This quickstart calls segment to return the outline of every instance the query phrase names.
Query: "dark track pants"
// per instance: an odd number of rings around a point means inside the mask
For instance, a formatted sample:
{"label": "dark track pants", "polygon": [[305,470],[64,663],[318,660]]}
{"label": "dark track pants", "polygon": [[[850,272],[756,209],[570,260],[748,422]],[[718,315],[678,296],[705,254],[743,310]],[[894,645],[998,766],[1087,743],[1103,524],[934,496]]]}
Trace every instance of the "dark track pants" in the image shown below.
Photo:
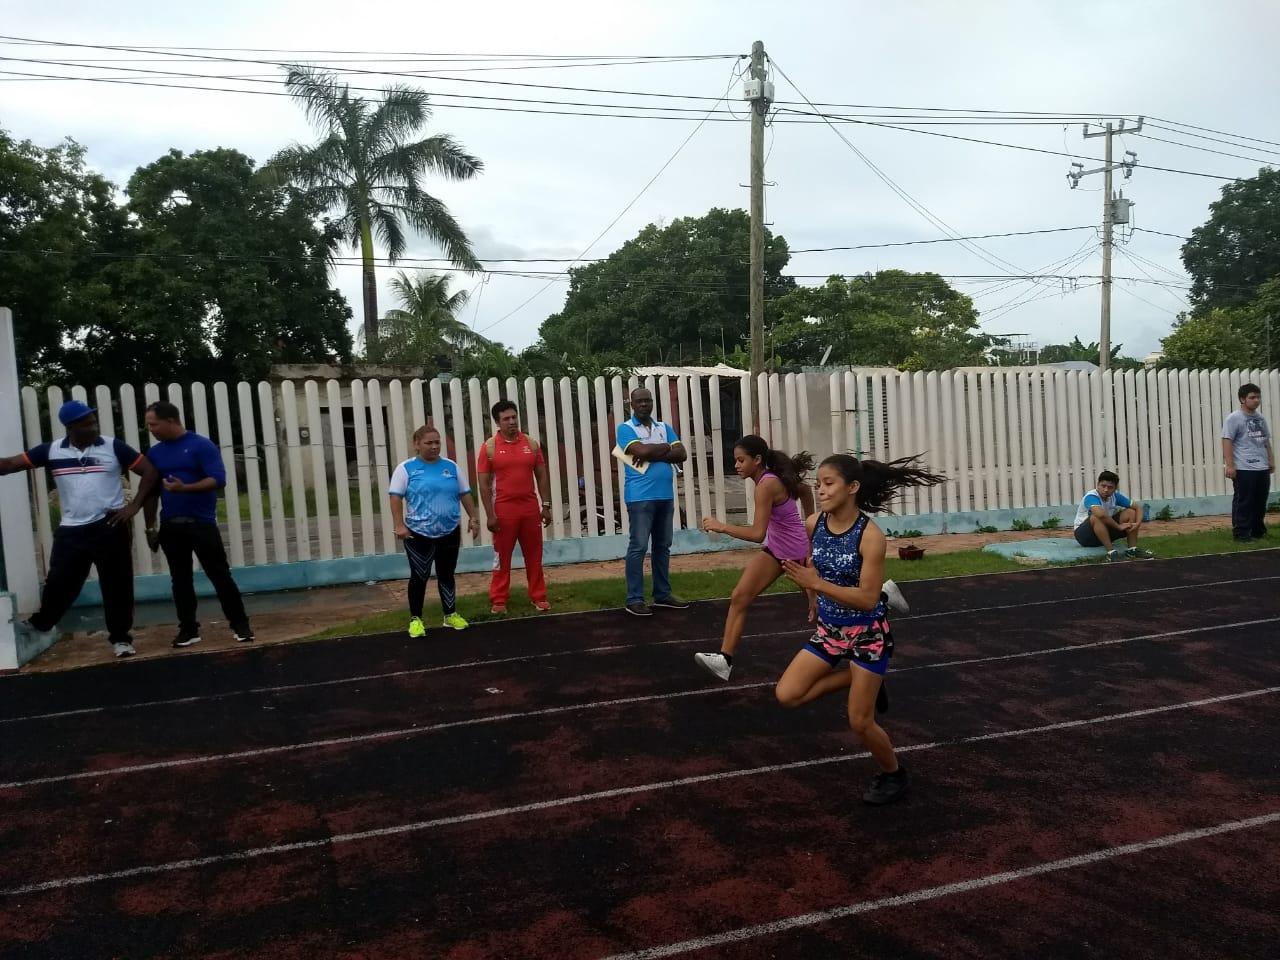
{"label": "dark track pants", "polygon": [[97,570],[110,643],[129,642],[134,612],[132,552],[128,525],[112,526],[104,519],[94,523],[80,526],[61,526],[55,531],[48,573],[42,595],[41,607],[30,619],[31,625],[42,632],[54,628],[78,596],[92,568]]}

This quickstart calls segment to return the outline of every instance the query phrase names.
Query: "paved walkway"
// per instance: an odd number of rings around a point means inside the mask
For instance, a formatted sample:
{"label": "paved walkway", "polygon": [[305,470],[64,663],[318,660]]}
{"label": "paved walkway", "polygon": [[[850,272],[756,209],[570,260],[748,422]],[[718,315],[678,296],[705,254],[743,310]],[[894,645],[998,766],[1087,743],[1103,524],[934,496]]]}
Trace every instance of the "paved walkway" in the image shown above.
{"label": "paved walkway", "polygon": [[[404,606],[405,581],[390,581],[245,597],[258,640],[262,644],[301,641],[333,626]],[[139,657],[184,656],[236,647],[214,598],[202,598],[202,643],[192,650],[174,651],[168,644],[176,628],[171,604],[149,604],[138,607],[138,627],[134,633]],[[71,632],[35,661],[23,668],[23,672],[57,671],[100,662],[111,657],[104,633],[76,631]],[[1070,530],[1046,531],[1039,529],[1024,532],[1006,531],[990,534],[951,534],[919,537],[910,540],[933,555],[979,549],[989,543],[1070,535]],[[578,564],[547,568],[548,577],[553,583],[623,577],[623,564],[621,560]],[[740,567],[756,547],[739,551],[673,556],[672,571],[695,571]],[[1151,522],[1151,536],[1222,529],[1228,518],[1214,516]],[[458,594],[485,593],[489,579],[487,572],[458,575]],[[888,552],[891,557],[905,540],[889,540]],[[513,588],[522,589],[521,573],[517,571]]]}

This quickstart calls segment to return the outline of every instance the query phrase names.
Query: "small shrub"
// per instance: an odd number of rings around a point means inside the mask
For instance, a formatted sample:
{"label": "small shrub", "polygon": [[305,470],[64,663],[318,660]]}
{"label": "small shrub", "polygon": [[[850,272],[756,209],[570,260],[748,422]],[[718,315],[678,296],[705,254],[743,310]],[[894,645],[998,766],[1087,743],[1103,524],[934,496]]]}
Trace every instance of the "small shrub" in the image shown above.
{"label": "small shrub", "polygon": [[978,525],[975,531],[976,533],[987,534],[996,533],[1000,531],[995,526],[983,525]]}
{"label": "small shrub", "polygon": [[1156,514],[1154,519],[1161,521],[1168,521],[1174,519],[1175,515],[1170,505],[1167,504]]}
{"label": "small shrub", "polygon": [[1047,530],[1053,530],[1058,529],[1061,525],[1061,518],[1057,517],[1050,517],[1043,521],[1040,528]]}
{"label": "small shrub", "polygon": [[1194,518],[1198,515],[1193,511],[1188,510],[1182,517],[1189,519]]}
{"label": "small shrub", "polygon": [[902,532],[901,535],[903,538],[910,539],[916,538],[924,536],[924,534],[921,530],[915,529],[909,529]]}
{"label": "small shrub", "polygon": [[1013,518],[1011,529],[1015,531],[1028,531],[1032,529],[1032,524],[1027,520],[1023,518]]}

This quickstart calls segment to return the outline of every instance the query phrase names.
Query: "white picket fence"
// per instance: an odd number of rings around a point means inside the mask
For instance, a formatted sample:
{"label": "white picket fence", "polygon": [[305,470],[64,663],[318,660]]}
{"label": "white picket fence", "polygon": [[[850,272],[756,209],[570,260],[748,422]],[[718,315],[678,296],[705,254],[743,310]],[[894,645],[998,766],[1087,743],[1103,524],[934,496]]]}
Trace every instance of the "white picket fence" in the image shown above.
{"label": "white picket fence", "polygon": [[[493,431],[488,408],[502,397],[520,406],[522,428],[546,448],[553,496],[551,538],[625,534],[628,519],[621,505],[621,465],[610,457],[614,425],[626,416],[623,396],[641,383],[655,392],[658,416],[675,426],[691,455],[676,483],[677,527],[696,528],[705,515],[721,516],[743,496],[726,498],[726,424],[758,422],[771,445],[790,451],[807,449],[819,458],[837,450],[882,460],[920,453],[930,468],[950,478],[940,487],[907,493],[894,510],[903,515],[1049,507],[1075,502],[1105,466],[1119,471],[1122,489],[1148,501],[1209,496],[1230,492],[1222,473],[1219,434],[1222,421],[1237,406],[1236,389],[1247,380],[1262,385],[1264,404],[1280,396],[1280,371],[1177,371],[1105,373],[1024,368],[913,373],[862,368],[827,374],[762,375],[752,390],[749,378],[689,375],[634,378],[412,381],[374,380],[191,384],[127,386],[20,391],[27,446],[64,436],[55,411],[68,396],[96,405],[104,432],[143,450],[151,443],[141,417],[146,405],[163,397],[179,406],[189,427],[218,443],[227,471],[225,535],[234,566],[397,553],[386,489],[393,466],[412,455],[410,435],[427,421],[441,431],[449,455],[471,476],[479,447]],[[34,526],[41,569],[47,562],[54,528],[44,472],[32,472]],[[134,530],[137,573],[160,573],[164,561],[146,549],[140,525]],[[480,543],[492,542],[482,524]]]}

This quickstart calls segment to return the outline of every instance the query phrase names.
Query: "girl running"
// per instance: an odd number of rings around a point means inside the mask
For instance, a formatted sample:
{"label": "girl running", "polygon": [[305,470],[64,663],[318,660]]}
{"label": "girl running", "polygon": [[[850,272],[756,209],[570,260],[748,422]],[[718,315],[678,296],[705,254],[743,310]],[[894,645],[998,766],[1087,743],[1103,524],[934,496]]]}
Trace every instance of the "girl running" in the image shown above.
{"label": "girl running", "polygon": [[708,533],[721,533],[749,542],[764,544],[762,550],[749,560],[732,594],[719,653],[695,653],[696,663],[721,680],[729,680],[734,655],[742,635],[747,611],[757,596],[783,575],[783,560],[806,561],[810,545],[802,518],[812,513],[814,508],[813,491],[803,477],[813,466],[813,458],[805,451],[792,457],[772,448],[758,435],[746,435],[734,446],[734,468],[738,475],[755,483],[755,508],[753,525],[749,527],[728,524],[710,517],[704,518],[701,528]]}
{"label": "girl running", "polygon": [[810,618],[817,616],[816,632],[794,658],[776,685],[776,697],[783,706],[795,707],[847,687],[849,724],[881,768],[862,798],[869,804],[886,804],[905,796],[909,783],[906,769],[899,763],[887,733],[875,722],[877,704],[886,709],[881,686],[894,648],[883,590],[885,536],[868,515],[882,511],[902,487],[935,485],[946,479],[915,466],[914,456],[884,463],[838,454],[823,460],[817,472],[817,501],[822,513],[809,517],[806,526],[812,540],[811,566],[787,558],[782,564],[785,574],[811,596]]}
{"label": "girl running", "polygon": [[410,567],[408,598],[411,617],[407,633],[412,638],[424,637],[426,630],[422,618],[426,587],[434,564],[443,612],[443,626],[457,630],[467,629],[468,623],[456,610],[455,571],[460,549],[461,513],[465,508],[471,535],[476,536],[480,527],[469,485],[455,462],[441,455],[441,436],[434,427],[424,426],[416,429],[412,439],[417,456],[400,464],[393,473],[388,490],[396,537],[403,540]]}
{"label": "girl running", "polygon": [[[720,652],[714,653],[695,653],[695,663],[725,682],[730,678],[733,660],[744,629],[747,610],[758,596],[783,574],[783,562],[787,560],[805,563],[809,554],[809,538],[804,519],[814,513],[814,492],[805,478],[813,466],[813,459],[806,451],[791,457],[781,451],[770,449],[761,436],[749,435],[740,439],[734,448],[735,472],[741,477],[755,482],[755,520],[751,527],[732,525],[710,518],[703,519],[702,530],[711,533],[722,533],[745,541],[763,544],[761,552],[749,560],[731,596]],[[908,611],[907,602],[892,580],[884,584],[886,598],[893,609],[904,614]]]}

